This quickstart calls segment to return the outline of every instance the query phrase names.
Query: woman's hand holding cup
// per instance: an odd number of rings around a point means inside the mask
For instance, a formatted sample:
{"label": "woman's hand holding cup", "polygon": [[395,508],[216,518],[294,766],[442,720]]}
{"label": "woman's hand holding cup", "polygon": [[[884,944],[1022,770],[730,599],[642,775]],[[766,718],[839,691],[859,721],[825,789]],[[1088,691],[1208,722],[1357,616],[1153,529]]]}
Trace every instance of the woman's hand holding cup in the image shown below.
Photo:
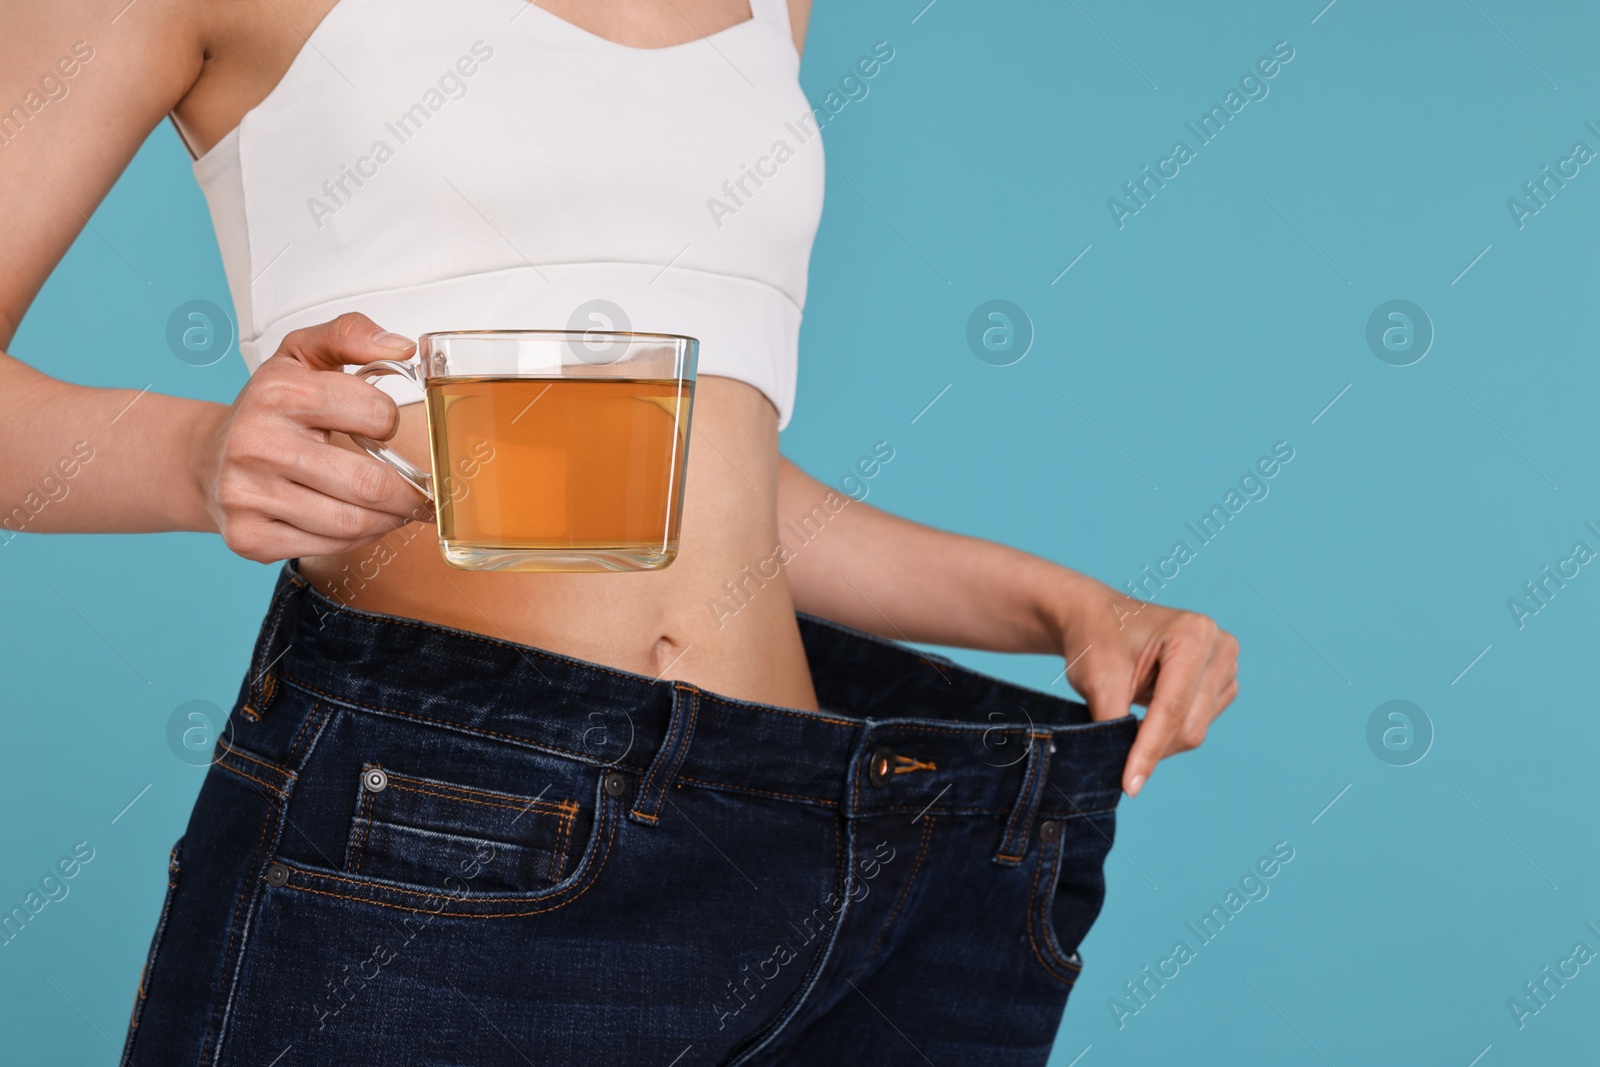
{"label": "woman's hand holding cup", "polygon": [[431,516],[431,507],[401,476],[384,463],[333,442],[333,433],[356,434],[383,441],[393,436],[399,425],[398,407],[386,393],[342,371],[344,366],[404,358],[415,346],[413,341],[384,330],[359,312],[287,334],[276,353],[257,369],[209,435],[203,490],[214,525],[232,551],[250,560],[265,562],[350,551],[372,543],[409,522]]}

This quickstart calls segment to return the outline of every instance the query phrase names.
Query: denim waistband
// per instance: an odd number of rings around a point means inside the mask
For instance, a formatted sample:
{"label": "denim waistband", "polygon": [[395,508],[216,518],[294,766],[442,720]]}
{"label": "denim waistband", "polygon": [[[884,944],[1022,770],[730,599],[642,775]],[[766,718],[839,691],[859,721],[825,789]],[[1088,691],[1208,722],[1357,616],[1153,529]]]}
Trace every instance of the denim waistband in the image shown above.
{"label": "denim waistband", "polygon": [[1094,724],[1085,705],[1008,683],[927,653],[803,614],[797,617],[820,708],[814,712],[729,698],[680,681],[659,680],[556,653],[430,623],[349,608],[318,592],[289,564],[278,581],[245,685],[244,710],[267,705],[280,682],[339,705],[532,748],[640,776],[640,799],[631,815],[653,823],[663,791],[675,784],[704,785],[758,796],[836,807],[848,817],[892,812],[1012,815],[1001,854],[1020,853],[1034,815],[1067,817],[1116,805],[1125,758],[1139,724],[1132,716]]}

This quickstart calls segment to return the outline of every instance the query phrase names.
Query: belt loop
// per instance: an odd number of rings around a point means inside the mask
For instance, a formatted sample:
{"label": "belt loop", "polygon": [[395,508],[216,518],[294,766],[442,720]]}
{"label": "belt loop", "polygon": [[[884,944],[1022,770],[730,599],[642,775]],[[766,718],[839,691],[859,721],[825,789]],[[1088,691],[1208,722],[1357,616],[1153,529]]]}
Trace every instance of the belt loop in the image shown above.
{"label": "belt loop", "polygon": [[678,769],[687,753],[695,727],[700,693],[695,687],[684,683],[673,683],[672,703],[667,733],[639,788],[635,804],[629,814],[630,819],[649,825],[656,825],[667,793],[676,778]]}
{"label": "belt loop", "polygon": [[245,681],[244,697],[240,711],[250,721],[261,721],[277,692],[277,679],[271,670],[289,649],[289,629],[285,624],[291,597],[305,587],[306,583],[291,566],[286,565],[253,651],[249,673]]}
{"label": "belt loop", "polygon": [[996,863],[1008,866],[1017,866],[1025,854],[1032,824],[1040,806],[1048,774],[1052,736],[1048,733],[1031,733],[1023,783],[1006,824],[1001,844],[993,859]]}

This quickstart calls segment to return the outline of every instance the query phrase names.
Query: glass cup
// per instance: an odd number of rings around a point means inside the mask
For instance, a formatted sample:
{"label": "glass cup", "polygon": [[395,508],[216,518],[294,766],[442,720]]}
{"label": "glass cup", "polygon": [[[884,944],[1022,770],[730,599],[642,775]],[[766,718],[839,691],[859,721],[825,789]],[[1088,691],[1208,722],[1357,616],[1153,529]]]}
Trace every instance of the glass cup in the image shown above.
{"label": "glass cup", "polygon": [[358,446],[390,466],[434,503],[442,553],[447,562],[461,569],[562,572],[655,570],[666,567],[677,556],[698,340],[677,335],[597,331],[498,330],[425,333],[418,339],[417,354],[409,361],[375,361],[357,369],[357,377],[400,374],[424,390],[433,473],[425,472],[383,443],[352,435]]}

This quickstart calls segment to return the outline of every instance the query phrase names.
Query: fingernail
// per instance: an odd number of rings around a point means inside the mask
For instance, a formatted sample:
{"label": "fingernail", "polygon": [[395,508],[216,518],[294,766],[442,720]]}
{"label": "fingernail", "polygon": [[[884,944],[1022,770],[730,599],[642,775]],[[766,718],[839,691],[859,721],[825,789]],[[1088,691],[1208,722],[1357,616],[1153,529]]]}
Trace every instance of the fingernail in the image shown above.
{"label": "fingernail", "polygon": [[373,335],[372,342],[380,346],[400,351],[407,350],[415,346],[415,342],[401,335],[387,331],[381,331]]}
{"label": "fingernail", "polygon": [[1146,776],[1141,774],[1133,777],[1129,783],[1128,794],[1131,796],[1137,796],[1146,780]]}

